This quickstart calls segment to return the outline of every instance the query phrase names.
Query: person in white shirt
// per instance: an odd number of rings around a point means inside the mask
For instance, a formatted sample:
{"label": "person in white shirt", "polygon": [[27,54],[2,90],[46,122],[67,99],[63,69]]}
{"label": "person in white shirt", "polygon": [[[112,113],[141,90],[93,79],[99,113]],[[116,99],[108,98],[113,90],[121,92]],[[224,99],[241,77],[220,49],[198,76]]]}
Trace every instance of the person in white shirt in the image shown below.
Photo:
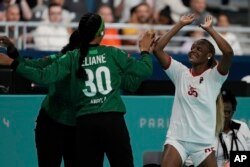
{"label": "person in white shirt", "polygon": [[230,90],[226,89],[222,89],[221,94],[223,99],[224,109],[224,119],[225,117],[224,127],[223,131],[220,133],[216,144],[216,154],[218,167],[224,167],[227,165],[229,165],[230,151],[250,151],[250,132],[248,127],[246,123],[238,120],[232,119],[237,107],[237,101],[235,96]]}
{"label": "person in white shirt", "polygon": [[185,13],[189,11],[189,8],[185,6],[182,2],[182,0],[158,0],[154,3],[156,3],[156,11],[160,11],[161,10],[167,6],[169,6],[171,11],[171,17],[172,17],[174,22],[177,22],[180,18],[182,14],[183,16],[183,13]]}
{"label": "person in white shirt", "polygon": [[219,94],[222,85],[227,78],[233,55],[233,51],[231,47],[215,30],[212,25],[213,20],[211,16],[206,16],[204,23],[199,26],[212,36],[223,53],[223,57],[217,63],[214,57],[215,53],[215,48],[207,39],[201,39],[194,42],[188,55],[188,59],[192,65],[190,69],[181,63],[175,60],[171,56],[164,52],[164,48],[175,34],[183,27],[192,23],[195,19],[195,14],[190,15],[185,15],[180,18],[179,22],[176,23],[171,30],[161,37],[155,45],[154,50],[154,54],[164,68],[166,73],[175,85],[175,94],[170,121],[170,125],[168,130],[164,148],[164,152],[161,167],[181,167],[188,156],[192,158],[194,166],[204,167],[206,166],[213,167],[217,167],[216,159],[214,151],[214,147],[216,139],[216,100]]}
{"label": "person in white shirt", "polygon": [[34,43],[34,48],[38,50],[49,51],[58,51],[64,46],[68,43],[69,34],[67,28],[62,26],[60,24],[62,20],[62,8],[60,5],[56,4],[50,4],[49,7],[49,21],[44,23],[45,24],[40,26],[36,29],[35,29],[33,33],[32,32]]}
{"label": "person in white shirt", "polygon": [[[220,32],[221,36],[230,44],[233,49],[236,56],[240,56],[244,54],[243,53],[239,40],[237,38],[236,34],[235,34],[231,32],[223,31],[224,32]],[[224,15],[223,13],[219,15],[218,18],[217,26],[223,28],[228,28],[230,25],[229,17],[225,14]],[[218,48],[216,46],[216,53],[221,55],[222,54]]]}

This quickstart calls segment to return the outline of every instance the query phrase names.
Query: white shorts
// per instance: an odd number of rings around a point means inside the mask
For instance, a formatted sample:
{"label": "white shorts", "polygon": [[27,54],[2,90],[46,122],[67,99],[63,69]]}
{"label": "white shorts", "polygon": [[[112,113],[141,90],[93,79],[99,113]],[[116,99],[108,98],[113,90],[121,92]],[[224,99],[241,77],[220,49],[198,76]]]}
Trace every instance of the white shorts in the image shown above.
{"label": "white shorts", "polygon": [[173,146],[179,153],[182,159],[182,163],[184,164],[185,160],[190,156],[193,162],[194,166],[197,166],[201,164],[215,149],[214,144],[195,143],[191,142],[182,141],[169,138],[167,138],[164,145],[168,144]]}

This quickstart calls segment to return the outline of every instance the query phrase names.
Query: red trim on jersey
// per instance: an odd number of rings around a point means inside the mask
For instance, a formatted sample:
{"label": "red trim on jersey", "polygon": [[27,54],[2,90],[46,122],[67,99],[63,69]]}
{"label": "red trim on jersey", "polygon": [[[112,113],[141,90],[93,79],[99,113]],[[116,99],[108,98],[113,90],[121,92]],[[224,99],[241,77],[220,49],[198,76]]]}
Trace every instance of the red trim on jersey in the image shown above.
{"label": "red trim on jersey", "polygon": [[198,76],[202,74],[209,69],[211,68],[207,68],[207,69],[202,72],[198,73],[197,74],[194,70],[193,72],[192,69],[189,69],[189,71],[193,77],[194,77]]}
{"label": "red trim on jersey", "polygon": [[166,57],[166,59],[170,59],[166,61],[170,62],[166,65],[161,67],[165,68],[163,69],[166,70],[169,68],[172,61],[172,58],[169,56]]}

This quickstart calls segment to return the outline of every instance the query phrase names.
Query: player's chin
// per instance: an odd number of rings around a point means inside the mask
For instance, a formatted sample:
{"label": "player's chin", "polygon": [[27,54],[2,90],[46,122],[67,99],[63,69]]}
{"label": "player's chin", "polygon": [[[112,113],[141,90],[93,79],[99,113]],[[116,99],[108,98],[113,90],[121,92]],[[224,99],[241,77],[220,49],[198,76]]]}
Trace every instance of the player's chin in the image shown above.
{"label": "player's chin", "polygon": [[197,64],[194,62],[196,62],[193,57],[188,57],[189,62],[192,64]]}

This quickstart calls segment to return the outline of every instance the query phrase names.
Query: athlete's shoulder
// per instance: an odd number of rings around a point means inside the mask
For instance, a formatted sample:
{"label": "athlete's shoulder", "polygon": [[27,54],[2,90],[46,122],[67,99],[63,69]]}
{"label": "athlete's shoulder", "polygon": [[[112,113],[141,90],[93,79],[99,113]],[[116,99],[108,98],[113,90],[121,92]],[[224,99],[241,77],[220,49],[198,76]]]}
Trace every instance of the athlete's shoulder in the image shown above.
{"label": "athlete's shoulder", "polygon": [[69,59],[73,59],[78,58],[79,54],[79,49],[74,49],[76,50],[69,51],[64,54],[61,54],[59,57],[59,59],[65,59],[65,58]]}
{"label": "athlete's shoulder", "polygon": [[117,48],[112,46],[100,45],[99,44],[99,48],[107,50],[115,50],[119,48]]}
{"label": "athlete's shoulder", "polygon": [[55,53],[48,56],[46,58],[53,60],[60,58],[63,54],[60,52],[56,53]]}
{"label": "athlete's shoulder", "polygon": [[66,52],[67,53],[63,55],[67,55],[70,56],[75,57],[79,56],[80,50],[78,49],[74,49],[74,50]]}
{"label": "athlete's shoulder", "polygon": [[100,45],[100,47],[110,54],[114,54],[115,56],[118,55],[123,54],[128,55],[128,53],[127,53],[121,49],[113,46],[108,46]]}

